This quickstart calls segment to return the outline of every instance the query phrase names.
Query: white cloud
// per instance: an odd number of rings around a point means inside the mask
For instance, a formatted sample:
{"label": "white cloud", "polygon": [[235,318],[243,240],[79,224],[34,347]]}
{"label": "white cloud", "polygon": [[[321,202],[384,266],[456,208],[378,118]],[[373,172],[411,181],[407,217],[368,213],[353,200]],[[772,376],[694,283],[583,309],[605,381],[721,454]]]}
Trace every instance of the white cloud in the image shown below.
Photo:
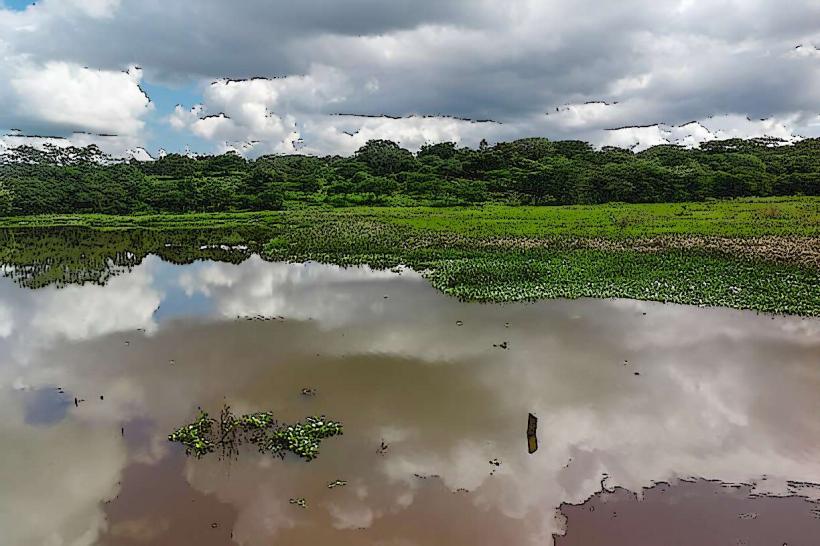
{"label": "white cloud", "polygon": [[31,146],[38,149],[44,149],[48,146],[53,146],[58,148],[77,147],[84,147],[94,144],[104,153],[114,157],[125,157],[129,159],[133,157],[142,161],[151,159],[150,154],[139,145],[143,138],[139,135],[104,135],[89,133],[77,132],[64,137],[57,137],[26,135],[15,130],[5,134],[0,134],[0,155],[6,153],[9,149],[21,146]]}
{"label": "white cloud", "polygon": [[250,155],[265,153],[283,153],[350,154],[372,138],[389,138],[414,151],[427,142],[454,141],[474,146],[484,137],[497,131],[498,125],[440,116],[409,116],[405,117],[340,115],[335,111],[349,96],[377,91],[378,85],[371,79],[355,83],[335,69],[321,65],[313,67],[309,74],[274,79],[222,80],[213,82],[204,93],[205,103],[187,110],[178,105],[167,121],[177,130],[187,129],[204,139],[215,143],[218,150],[235,149]]}
{"label": "white cloud", "polygon": [[18,115],[50,126],[70,128],[97,133],[131,135],[139,133],[145,127],[142,118],[150,108],[150,101],[139,87],[142,71],[133,67],[126,72],[97,71],[65,62],[51,61],[42,66],[23,64],[13,71],[8,82]]}
{"label": "white cloud", "polygon": [[778,138],[788,142],[792,142],[802,137],[794,132],[797,116],[775,119],[752,120],[744,116],[736,115],[722,115],[677,126],[655,125],[639,127],[625,127],[607,131],[604,137],[597,144],[633,149],[639,151],[655,145],[666,144],[676,144],[688,147],[696,146],[707,141],[734,138],[750,138],[769,137]]}
{"label": "white cloud", "polygon": [[371,139],[385,138],[399,143],[406,148],[416,152],[423,144],[450,141],[475,148],[482,138],[493,138],[501,129],[501,125],[490,122],[477,122],[455,118],[411,116],[402,118],[380,117],[362,117],[354,116],[346,120],[350,128],[345,130],[343,124],[334,119],[321,118],[306,124],[306,132],[310,131],[309,137],[304,137],[307,146],[319,153],[326,152],[349,155]]}

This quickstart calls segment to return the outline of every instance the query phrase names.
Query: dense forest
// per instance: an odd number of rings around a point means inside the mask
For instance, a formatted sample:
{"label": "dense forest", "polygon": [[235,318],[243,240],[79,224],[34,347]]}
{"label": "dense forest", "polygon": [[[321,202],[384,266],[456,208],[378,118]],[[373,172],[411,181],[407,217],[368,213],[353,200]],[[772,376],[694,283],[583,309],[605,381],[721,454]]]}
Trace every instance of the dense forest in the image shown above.
{"label": "dense forest", "polygon": [[540,137],[489,146],[484,143],[478,149],[460,148],[453,143],[428,144],[415,154],[388,140],[371,140],[349,157],[331,156],[269,155],[250,161],[236,154],[190,157],[172,153],[153,162],[119,162],[107,157],[96,148],[19,147],[0,156],[0,215],[68,213],[202,212],[240,210],[269,210],[311,205],[423,205],[444,206],[496,202],[537,205],[698,201],[710,198],[820,194],[820,139],[806,139],[790,145],[771,139],[711,141],[693,149],[670,145],[656,146],[638,153],[613,147],[597,149],[582,141],[551,141]]}

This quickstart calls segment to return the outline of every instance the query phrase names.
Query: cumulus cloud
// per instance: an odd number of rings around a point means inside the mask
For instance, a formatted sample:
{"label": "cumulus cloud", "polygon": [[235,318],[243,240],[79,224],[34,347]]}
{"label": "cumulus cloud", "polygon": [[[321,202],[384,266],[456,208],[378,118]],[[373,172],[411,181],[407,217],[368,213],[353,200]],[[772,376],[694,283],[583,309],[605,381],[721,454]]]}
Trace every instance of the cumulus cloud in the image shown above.
{"label": "cumulus cloud", "polygon": [[497,128],[494,123],[480,123],[451,117],[410,115],[406,117],[346,114],[334,110],[342,108],[353,97],[378,93],[379,83],[373,79],[356,82],[339,69],[324,65],[315,65],[307,75],[297,75],[274,79],[221,80],[211,83],[204,92],[204,103],[188,109],[178,105],[167,121],[177,130],[188,130],[204,139],[217,143],[221,151],[232,149],[252,154],[267,153],[285,153],[350,154],[371,138],[390,138],[411,149],[417,149],[426,142],[455,141],[475,146],[483,135],[491,136]]}
{"label": "cumulus cloud", "polygon": [[[92,2],[46,0],[18,14],[0,10],[1,47],[47,74],[29,78],[29,87],[67,77],[79,88],[94,79],[77,67],[90,66],[112,75],[135,63],[144,66],[148,80],[166,82],[204,81],[202,105],[182,105],[165,120],[175,128],[210,143],[213,151],[236,149],[248,154],[302,151],[341,153],[354,149],[369,136],[395,139],[412,148],[426,141],[453,140],[463,143],[540,135],[555,138],[582,138],[598,144],[621,142],[631,146],[673,140],[692,142],[722,134],[814,135],[820,98],[819,3],[801,0],[782,5],[763,0],[681,0],[663,3],[637,0],[605,4],[592,0],[573,2],[516,0],[502,4],[488,1],[397,1],[357,0],[340,4],[314,0],[299,2],[250,0],[238,6],[212,0],[198,2],[195,8],[180,2],[99,0]],[[24,109],[25,119],[98,128],[115,124],[139,132],[139,99],[114,77],[105,80],[113,89],[99,105],[104,123],[82,107],[76,115],[63,114],[58,102]],[[675,128],[694,120],[707,127],[714,118],[737,124],[681,137]],[[634,131],[613,135],[608,128],[658,126]],[[766,119],[769,126],[751,127],[745,118]],[[494,125],[463,121],[458,118],[500,121]],[[116,115],[111,104],[122,104]]]}
{"label": "cumulus cloud", "polygon": [[60,147],[96,144],[106,151],[116,154],[141,143],[145,124],[145,117],[154,107],[139,85],[143,72],[134,65],[123,71],[94,70],[72,63],[60,61],[50,61],[40,64],[29,60],[23,56],[11,56],[5,65],[0,65],[0,75],[5,81],[0,87],[0,98],[6,107],[0,113],[0,127],[25,129],[7,132],[0,137],[1,147],[10,147],[25,144],[39,146],[48,143]]}
{"label": "cumulus cloud", "polygon": [[150,103],[149,99],[140,89],[138,84],[141,77],[141,70],[132,67],[128,72],[95,71],[65,62],[51,61],[42,66],[22,64],[9,79],[10,90],[16,95],[18,115],[39,118],[43,123],[59,127],[80,128],[99,133],[116,133],[133,134],[142,129],[144,123],[140,118]]}

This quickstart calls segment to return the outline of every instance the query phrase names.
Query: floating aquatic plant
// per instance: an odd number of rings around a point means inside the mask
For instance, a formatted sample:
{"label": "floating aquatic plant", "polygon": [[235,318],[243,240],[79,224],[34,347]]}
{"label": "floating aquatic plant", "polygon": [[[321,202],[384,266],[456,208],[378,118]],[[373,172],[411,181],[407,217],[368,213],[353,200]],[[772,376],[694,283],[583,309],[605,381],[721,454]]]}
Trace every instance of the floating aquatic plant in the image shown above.
{"label": "floating aquatic plant", "polygon": [[274,431],[268,437],[267,451],[290,451],[309,461],[317,456],[320,443],[322,439],[342,434],[342,425],[337,422],[330,421],[323,417],[307,417],[306,422],[284,427]]}
{"label": "floating aquatic plant", "polygon": [[180,428],[173,433],[169,435],[168,439],[173,442],[177,442],[181,443],[185,446],[187,454],[192,454],[198,457],[205,455],[214,451],[215,445],[211,438],[213,429],[214,420],[210,418],[207,412],[201,412],[196,421]]}
{"label": "floating aquatic plant", "polygon": [[237,416],[233,414],[229,406],[224,406],[218,419],[211,418],[204,410],[193,423],[183,426],[168,436],[169,441],[181,443],[185,448],[187,454],[199,457],[218,451],[225,456],[235,456],[243,444],[255,445],[261,452],[283,457],[288,451],[308,461],[318,457],[320,444],[323,439],[343,434],[341,423],[330,420],[323,416],[310,416],[303,422],[290,425],[277,422],[271,412],[260,412]]}

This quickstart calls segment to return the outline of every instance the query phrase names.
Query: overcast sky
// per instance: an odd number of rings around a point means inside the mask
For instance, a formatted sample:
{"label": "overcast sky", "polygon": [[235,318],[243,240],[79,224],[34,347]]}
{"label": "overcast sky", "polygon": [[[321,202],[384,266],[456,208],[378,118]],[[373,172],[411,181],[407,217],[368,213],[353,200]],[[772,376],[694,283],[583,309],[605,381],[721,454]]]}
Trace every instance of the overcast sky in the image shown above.
{"label": "overcast sky", "polygon": [[77,144],[96,142],[115,154],[140,145],[150,150],[213,152],[236,149],[251,157],[264,153],[350,153],[370,138],[390,138],[413,150],[426,142],[452,140],[471,147],[484,137],[491,142],[529,136],[585,139],[597,145],[645,146],[666,141],[695,143],[708,138],[738,136],[820,136],[820,0],[411,0],[41,0],[34,5],[16,0],[0,0],[0,133],[0,145],[24,142],[23,135],[70,137]]}

